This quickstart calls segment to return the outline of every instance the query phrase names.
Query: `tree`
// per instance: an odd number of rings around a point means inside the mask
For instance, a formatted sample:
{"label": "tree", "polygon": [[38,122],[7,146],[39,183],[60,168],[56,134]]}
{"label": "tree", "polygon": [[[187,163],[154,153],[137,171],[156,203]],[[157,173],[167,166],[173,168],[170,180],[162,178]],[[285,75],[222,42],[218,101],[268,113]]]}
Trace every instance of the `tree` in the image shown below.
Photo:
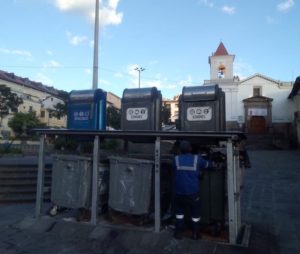
{"label": "tree", "polygon": [[59,119],[64,116],[67,115],[67,108],[66,104],[62,103],[58,103],[52,107],[54,107],[54,109],[48,109],[49,113],[50,114],[52,114],[50,115]]}
{"label": "tree", "polygon": [[113,107],[109,107],[111,106],[107,107],[107,112],[106,110],[107,118],[107,126],[113,127],[115,129],[120,129],[121,125],[121,115],[120,111]]}
{"label": "tree", "polygon": [[162,121],[164,124],[168,124],[170,121],[171,112],[170,107],[169,105],[163,105],[162,108]]}
{"label": "tree", "polygon": [[14,132],[18,137],[30,135],[30,130],[34,128],[44,127],[45,125],[42,123],[40,121],[37,117],[35,113],[36,112],[30,112],[28,113],[16,113],[13,118],[9,120],[8,125]]}
{"label": "tree", "polygon": [[67,115],[67,109],[69,97],[69,93],[65,91],[61,90],[58,90],[58,97],[62,99],[65,102],[63,103],[58,103],[52,107],[54,107],[54,109],[50,109],[48,110],[50,115],[59,119],[60,118],[66,115]]}
{"label": "tree", "polygon": [[18,95],[14,93],[11,92],[11,88],[8,87],[2,84],[0,84],[0,126],[1,126],[3,118],[9,114],[11,110],[11,112],[18,112],[18,109],[19,105],[23,103],[23,102],[22,98],[18,97]]}

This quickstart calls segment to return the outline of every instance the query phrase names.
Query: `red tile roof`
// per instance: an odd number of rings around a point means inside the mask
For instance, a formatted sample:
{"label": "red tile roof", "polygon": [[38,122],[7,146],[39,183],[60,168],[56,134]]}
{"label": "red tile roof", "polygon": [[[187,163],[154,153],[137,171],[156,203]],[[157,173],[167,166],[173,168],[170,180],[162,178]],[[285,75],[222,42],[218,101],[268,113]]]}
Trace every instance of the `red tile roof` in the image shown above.
{"label": "red tile roof", "polygon": [[215,53],[214,52],[214,56],[218,56],[229,55],[223,43],[221,41]]}
{"label": "red tile roof", "polygon": [[40,82],[38,82],[32,81],[27,78],[23,78],[18,76],[13,73],[10,73],[0,70],[0,79],[15,83],[20,85],[24,86],[37,90],[48,93],[55,96],[59,96],[58,90],[52,87],[48,86],[45,85]]}

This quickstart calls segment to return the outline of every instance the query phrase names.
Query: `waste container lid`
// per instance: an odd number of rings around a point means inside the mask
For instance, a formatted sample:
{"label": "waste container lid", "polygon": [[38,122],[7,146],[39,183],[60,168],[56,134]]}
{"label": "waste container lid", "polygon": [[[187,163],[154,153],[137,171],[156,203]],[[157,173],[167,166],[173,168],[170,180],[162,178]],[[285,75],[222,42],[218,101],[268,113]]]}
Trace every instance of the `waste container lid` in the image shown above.
{"label": "waste container lid", "polygon": [[139,159],[126,157],[110,156],[109,159],[111,161],[115,161],[123,163],[128,163],[139,164],[143,163],[144,164],[154,164],[154,161],[147,160],[143,159]]}
{"label": "waste container lid", "polygon": [[100,100],[106,97],[106,92],[105,92],[101,89],[91,89],[89,90],[74,90],[70,92],[69,99],[70,102],[91,102]]}
{"label": "waste container lid", "polygon": [[89,161],[93,160],[90,158],[92,157],[84,156],[69,154],[55,154],[57,155],[53,155],[53,160],[57,160],[72,161],[84,160],[85,161]]}
{"label": "waste container lid", "polygon": [[185,101],[200,101],[215,100],[218,98],[221,91],[221,90],[217,84],[215,85],[199,86],[195,86],[183,87],[182,92],[182,100]]}
{"label": "waste container lid", "polygon": [[141,88],[125,89],[123,92],[122,102],[127,102],[139,100],[152,100],[156,98],[160,95],[160,91],[158,91],[156,87],[153,87],[149,88]]}

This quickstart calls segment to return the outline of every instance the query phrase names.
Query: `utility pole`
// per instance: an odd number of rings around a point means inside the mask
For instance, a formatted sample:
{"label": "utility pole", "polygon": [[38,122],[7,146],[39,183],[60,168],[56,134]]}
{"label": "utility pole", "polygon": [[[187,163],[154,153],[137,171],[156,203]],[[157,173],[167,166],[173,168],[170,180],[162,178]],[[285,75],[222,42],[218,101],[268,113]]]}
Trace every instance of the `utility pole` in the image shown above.
{"label": "utility pole", "polygon": [[136,67],[134,70],[138,71],[139,75],[139,81],[138,86],[140,89],[140,73],[146,69],[142,67]]}
{"label": "utility pole", "polygon": [[93,81],[92,88],[95,89],[98,87],[98,49],[99,31],[99,0],[96,0],[95,11],[95,18],[94,37],[94,52],[93,71]]}

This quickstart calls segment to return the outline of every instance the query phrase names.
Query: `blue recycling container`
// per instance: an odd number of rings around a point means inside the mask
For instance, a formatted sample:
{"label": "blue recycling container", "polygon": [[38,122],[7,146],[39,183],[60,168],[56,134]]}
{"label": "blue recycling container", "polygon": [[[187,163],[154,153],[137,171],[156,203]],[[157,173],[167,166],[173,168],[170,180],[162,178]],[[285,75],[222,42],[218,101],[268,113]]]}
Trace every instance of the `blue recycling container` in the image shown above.
{"label": "blue recycling container", "polygon": [[106,128],[106,101],[107,93],[100,89],[93,89],[91,90],[76,90],[70,92],[69,98],[67,120],[67,129],[74,129],[105,130]]}

